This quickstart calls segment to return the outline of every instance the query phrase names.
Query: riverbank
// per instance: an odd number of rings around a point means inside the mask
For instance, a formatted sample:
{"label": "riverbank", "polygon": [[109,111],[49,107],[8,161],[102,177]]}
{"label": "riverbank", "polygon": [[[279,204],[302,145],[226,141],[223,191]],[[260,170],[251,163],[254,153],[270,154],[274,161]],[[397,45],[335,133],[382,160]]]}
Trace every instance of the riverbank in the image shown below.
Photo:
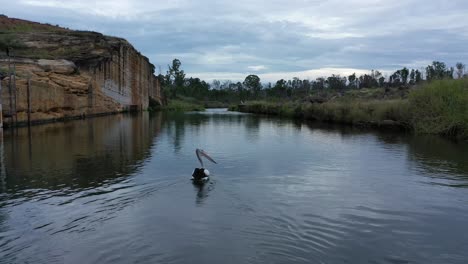
{"label": "riverbank", "polygon": [[455,138],[468,139],[468,79],[460,80],[445,80],[435,81],[410,89],[407,95],[398,99],[394,97],[390,99],[374,99],[355,97],[356,91],[349,91],[342,96],[322,103],[307,101],[286,101],[280,102],[258,101],[251,101],[241,105],[231,106],[229,110],[251,113],[282,116],[302,119],[387,129],[396,129],[410,131],[420,134],[435,134]]}
{"label": "riverbank", "polygon": [[217,101],[213,101],[199,100],[192,97],[188,97],[180,96],[176,98],[168,100],[167,105],[160,105],[155,103],[154,105],[150,104],[150,110],[155,111],[176,111],[180,112],[195,111],[202,111],[206,109],[213,108],[227,108],[230,106],[228,103]]}
{"label": "riverbank", "polygon": [[168,111],[177,111],[181,112],[192,111],[201,111],[205,110],[205,107],[201,104],[196,103],[178,99],[173,99],[175,100],[169,100],[167,104],[161,108],[161,110]]}

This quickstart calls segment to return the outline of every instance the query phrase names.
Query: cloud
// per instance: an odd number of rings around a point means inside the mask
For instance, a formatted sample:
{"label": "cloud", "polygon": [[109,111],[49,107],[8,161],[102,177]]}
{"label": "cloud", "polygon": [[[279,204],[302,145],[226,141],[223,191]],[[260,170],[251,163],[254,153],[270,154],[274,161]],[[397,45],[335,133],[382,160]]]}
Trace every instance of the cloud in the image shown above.
{"label": "cloud", "polygon": [[267,69],[267,67],[263,65],[254,65],[252,66],[251,66],[246,67],[250,70],[255,71],[259,71]]}
{"label": "cloud", "polygon": [[[293,72],[289,71],[281,72],[273,72],[263,73],[257,74],[260,78],[263,83],[271,82],[273,83],[281,79],[291,79],[295,77],[302,79],[316,80],[316,78],[323,77],[331,76],[332,74],[339,75],[346,77],[354,73],[358,75],[369,74],[371,71],[363,69],[341,68],[320,68],[318,69],[313,69],[302,71],[297,71]],[[216,80],[221,80],[243,81],[248,73],[224,72],[194,72],[189,74],[193,75],[192,76],[209,81]],[[384,75],[390,72],[382,71]]]}
{"label": "cloud", "polygon": [[26,6],[35,7],[43,7],[53,9],[59,9],[70,10],[79,13],[90,15],[94,15],[106,18],[123,18],[137,20],[142,19],[141,15],[151,12],[156,12],[176,8],[184,4],[184,1],[180,0],[176,1],[163,1],[156,4],[152,1],[142,0],[144,1],[114,0],[110,1],[106,0],[94,1],[89,1],[85,0],[79,1],[45,0],[22,0],[19,2]]}
{"label": "cloud", "polygon": [[265,79],[326,75],[342,69],[341,75],[348,75],[348,69],[358,72],[376,69],[388,72],[405,66],[419,68],[434,60],[444,61],[453,66],[457,61],[468,62],[468,54],[466,50],[468,21],[465,17],[468,10],[468,3],[464,0],[440,1],[411,0],[398,2],[387,0],[259,0],[217,1],[213,0],[195,1],[182,0],[157,2],[146,0],[92,0],[70,1],[46,0],[27,0],[11,1],[1,0],[3,12],[9,16],[62,25],[71,28],[98,31],[107,34],[126,38],[164,72],[174,57],[180,59],[187,74],[198,74],[207,79],[222,79],[229,78],[240,80],[253,71],[261,75]]}

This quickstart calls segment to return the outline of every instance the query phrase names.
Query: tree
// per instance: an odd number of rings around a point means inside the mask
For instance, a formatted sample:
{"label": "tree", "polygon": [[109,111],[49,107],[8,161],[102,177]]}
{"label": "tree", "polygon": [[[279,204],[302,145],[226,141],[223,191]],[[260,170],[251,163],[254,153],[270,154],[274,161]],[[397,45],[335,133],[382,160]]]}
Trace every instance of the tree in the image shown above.
{"label": "tree", "polygon": [[339,90],[341,91],[345,89],[346,87],[346,78],[339,75],[336,75],[332,74],[332,76],[327,78],[326,82],[328,86],[328,88],[333,89]]}
{"label": "tree", "polygon": [[166,86],[164,88],[170,91],[169,93],[173,98],[177,96],[177,91],[179,90],[183,90],[185,79],[185,75],[184,71],[180,69],[181,65],[181,61],[177,59],[173,59],[172,66],[168,64],[168,70],[164,82]]}
{"label": "tree", "polygon": [[459,79],[463,77],[464,74],[465,66],[463,63],[460,62],[456,63],[457,75],[457,76]]}
{"label": "tree", "polygon": [[415,83],[417,84],[421,82],[422,80],[422,75],[420,71],[418,70],[416,70],[415,73]]}
{"label": "tree", "polygon": [[357,86],[356,82],[357,78],[356,77],[356,73],[352,73],[354,74],[348,76],[348,86],[351,88],[356,88]]}
{"label": "tree", "polygon": [[233,83],[229,80],[226,80],[220,85],[220,89],[225,90],[233,90],[232,87]]}
{"label": "tree", "polygon": [[384,87],[385,83],[385,77],[382,76],[378,79],[379,87]]}
{"label": "tree", "polygon": [[297,77],[293,77],[293,80],[291,82],[291,88],[294,89],[299,89],[302,85],[302,80],[301,80]]}
{"label": "tree", "polygon": [[435,60],[432,64],[426,67],[426,79],[429,80],[440,79],[449,78],[453,78],[453,74],[454,70],[452,66],[449,70],[446,66],[445,63],[436,61]]}
{"label": "tree", "polygon": [[310,92],[311,87],[311,83],[308,79],[304,79],[306,80],[303,80],[303,89],[306,95],[308,95]]}
{"label": "tree", "polygon": [[256,75],[248,75],[245,79],[243,83],[246,88],[253,92],[255,97],[258,97],[259,91],[260,91],[262,86],[261,87],[260,78]]}
{"label": "tree", "polygon": [[209,91],[209,84],[208,84],[204,81],[202,81],[198,78],[194,78],[190,77],[192,78],[186,79],[185,84],[186,89],[184,89],[184,95],[194,97],[200,99],[201,99],[208,95]]}
{"label": "tree", "polygon": [[240,82],[238,82],[234,85],[241,101],[243,101],[247,99],[249,95],[249,91],[244,89],[244,85]]}
{"label": "tree", "polygon": [[371,88],[377,86],[377,82],[372,76],[372,75],[365,74],[359,77],[359,88]]}
{"label": "tree", "polygon": [[323,90],[325,87],[325,79],[324,77],[320,77],[315,80],[317,81],[314,81],[312,85],[312,89]]}
{"label": "tree", "polygon": [[174,85],[177,87],[182,87],[184,82],[185,76],[185,75],[184,71],[180,69],[181,65],[181,62],[177,58],[173,60],[172,65],[173,66],[168,66],[169,70],[168,69],[168,73],[170,80],[173,80]]}
{"label": "tree", "polygon": [[409,84],[412,85],[416,84],[415,83],[415,76],[416,74],[414,69],[412,69],[410,73],[410,80]]}
{"label": "tree", "polygon": [[214,79],[212,82],[212,84],[211,88],[217,90],[219,90],[221,85],[221,82],[218,80]]}
{"label": "tree", "polygon": [[407,84],[408,77],[409,73],[409,70],[405,67],[401,70],[400,71],[401,80],[404,85]]}
{"label": "tree", "polygon": [[261,89],[261,87],[260,78],[256,75],[248,75],[245,79],[243,83],[246,87],[247,88],[253,90],[257,90]]}
{"label": "tree", "polygon": [[281,80],[278,80],[273,88],[274,92],[277,96],[285,97],[286,96],[287,88],[287,82],[283,79],[279,79]]}
{"label": "tree", "polygon": [[[383,76],[381,72],[377,70],[373,70],[372,72],[372,76],[374,80],[373,82],[373,86],[374,85],[381,87],[383,86],[383,82],[381,85],[380,79],[384,77]],[[384,79],[385,81],[385,78]]]}

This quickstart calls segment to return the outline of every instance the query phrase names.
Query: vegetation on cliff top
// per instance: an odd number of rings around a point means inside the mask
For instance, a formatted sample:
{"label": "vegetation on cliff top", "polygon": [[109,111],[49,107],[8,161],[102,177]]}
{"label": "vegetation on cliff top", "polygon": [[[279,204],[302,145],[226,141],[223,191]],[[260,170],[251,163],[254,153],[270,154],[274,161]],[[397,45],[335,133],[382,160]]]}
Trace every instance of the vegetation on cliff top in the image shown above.
{"label": "vegetation on cliff top", "polygon": [[[15,57],[33,59],[66,59],[74,62],[77,64],[85,64],[89,63],[96,64],[96,62],[109,59],[124,46],[129,46],[133,48],[129,42],[122,38],[107,36],[97,32],[90,31],[72,30],[55,25],[44,24],[0,15],[0,54],[5,53],[8,49],[11,55]],[[150,65],[153,74],[154,72],[154,65],[150,63],[148,58],[142,56]],[[136,54],[141,54],[135,50]]]}
{"label": "vegetation on cliff top", "polygon": [[7,16],[0,14],[0,28],[1,28],[0,32],[29,32],[34,31],[36,32],[41,31],[45,31],[49,32],[54,31],[69,31],[69,29],[60,27],[57,25],[46,24],[20,19],[14,18],[10,18]]}

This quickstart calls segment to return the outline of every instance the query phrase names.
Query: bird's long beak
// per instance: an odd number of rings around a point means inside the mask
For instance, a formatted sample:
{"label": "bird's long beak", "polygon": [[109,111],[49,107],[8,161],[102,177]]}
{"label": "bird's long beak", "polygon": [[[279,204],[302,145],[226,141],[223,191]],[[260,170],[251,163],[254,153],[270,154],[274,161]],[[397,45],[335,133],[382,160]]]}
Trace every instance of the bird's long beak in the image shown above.
{"label": "bird's long beak", "polygon": [[217,164],[206,152],[202,150],[201,153],[202,155],[212,162],[216,164]]}

